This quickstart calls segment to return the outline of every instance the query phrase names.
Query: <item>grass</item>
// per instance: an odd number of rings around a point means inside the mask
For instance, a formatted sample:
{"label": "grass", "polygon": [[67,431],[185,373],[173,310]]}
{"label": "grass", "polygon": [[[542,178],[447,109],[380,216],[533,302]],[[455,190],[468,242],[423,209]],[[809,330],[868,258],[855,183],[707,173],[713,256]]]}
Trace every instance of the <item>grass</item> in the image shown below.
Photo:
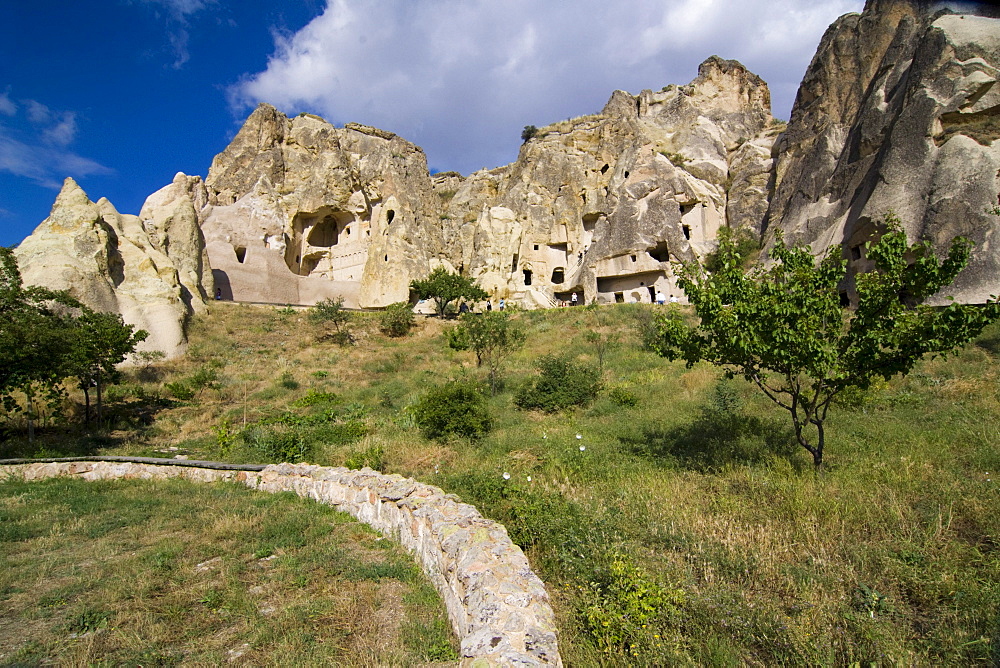
{"label": "grass", "polygon": [[442,603],[409,556],[398,546],[342,513],[288,494],[265,495],[231,484],[200,485],[178,480],[85,482],[77,479],[52,479],[40,482],[0,481],[0,662],[4,665],[203,665],[410,665],[457,656]]}
{"label": "grass", "polygon": [[[378,333],[377,314],[353,315],[357,345],[341,347],[322,340],[300,313],[217,303],[209,316],[194,319],[189,357],[130,373],[108,409],[109,425],[88,435],[72,423],[51,422],[31,447],[12,421],[2,449],[15,454],[94,452],[263,462],[289,444],[313,464],[368,464],[444,487],[506,525],[547,584],[556,610],[562,654],[569,665],[819,665],[993,665],[1000,661],[1000,446],[999,327],[993,327],[953,359],[923,361],[911,375],[846,398],[828,418],[827,471],[815,475],[808,455],[792,443],[786,417],[742,381],[725,381],[710,365],[686,369],[643,350],[634,326],[656,306],[626,305],[522,313],[529,341],[507,366],[503,391],[487,400],[494,429],[478,441],[425,439],[414,423],[412,408],[426,391],[451,379],[486,380],[471,353],[449,350],[443,333],[451,323],[434,318],[421,319],[411,336],[391,340]],[[605,390],[592,404],[549,415],[516,409],[512,396],[536,373],[535,360],[546,354],[568,354],[595,364],[602,355]],[[213,376],[186,401],[167,395],[165,384]],[[411,624],[402,635],[417,639],[434,630],[434,622]],[[599,351],[593,332],[615,337],[615,344]],[[615,388],[628,388],[635,406],[616,401]],[[78,624],[101,624],[88,616]]]}

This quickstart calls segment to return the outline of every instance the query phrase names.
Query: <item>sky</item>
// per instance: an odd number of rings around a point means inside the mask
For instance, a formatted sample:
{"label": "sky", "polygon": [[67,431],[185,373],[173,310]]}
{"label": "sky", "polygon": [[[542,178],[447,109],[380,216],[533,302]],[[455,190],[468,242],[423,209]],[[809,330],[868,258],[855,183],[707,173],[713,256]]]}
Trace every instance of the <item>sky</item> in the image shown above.
{"label": "sky", "polygon": [[206,177],[212,158],[225,148],[256,104],[267,101],[289,115],[314,113],[339,126],[353,121],[389,130],[424,148],[431,171],[471,172],[510,163],[517,158],[521,130],[599,111],[616,88],[633,93],[692,81],[701,62],[712,55],[740,61],[769,84],[774,116],[787,120],[798,85],[825,29],[841,14],[861,11],[864,0],[299,0],[295,2],[249,0],[13,0],[0,6],[0,245],[16,245],[47,216],[65,177],[73,177],[94,201],[106,196],[120,212],[136,214],[147,196],[171,182],[177,172]]}

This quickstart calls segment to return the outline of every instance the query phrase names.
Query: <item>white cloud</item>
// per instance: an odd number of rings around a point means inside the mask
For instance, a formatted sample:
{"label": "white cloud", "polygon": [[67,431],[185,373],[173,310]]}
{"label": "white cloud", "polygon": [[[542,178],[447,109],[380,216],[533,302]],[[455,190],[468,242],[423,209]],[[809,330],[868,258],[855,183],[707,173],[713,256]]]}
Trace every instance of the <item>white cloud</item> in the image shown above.
{"label": "white cloud", "polygon": [[0,94],[0,113],[1,113],[7,116],[14,116],[17,112],[17,105],[9,98],[9,91]]}
{"label": "white cloud", "polygon": [[[0,96],[0,110],[12,118],[8,125],[0,125],[0,171],[29,179],[43,186],[57,188],[67,174],[80,178],[95,174],[108,174],[113,171],[91,159],[79,155],[68,148],[74,139],[77,131],[76,113],[71,111],[54,111],[44,104],[34,100],[23,100],[19,106],[9,101],[9,95]],[[20,107],[24,111],[23,115],[17,113]],[[5,106],[2,100],[6,100],[11,103]]]}
{"label": "white cloud", "polygon": [[173,59],[170,68],[179,69],[191,59],[188,47],[190,36],[188,27],[191,19],[195,14],[217,5],[217,0],[134,0],[132,1],[152,9],[156,16],[165,22],[167,33],[167,38]]}
{"label": "white cloud", "polygon": [[275,50],[264,71],[247,76],[229,90],[233,106],[241,110],[265,100],[292,114],[307,109],[338,123],[354,120],[393,131],[425,148],[432,167],[465,171],[507,163],[515,157],[522,125],[542,125],[568,117],[598,111],[614,89],[638,90],[691,81],[699,63],[712,54],[739,60],[770,83],[777,116],[787,117],[794,92],[826,27],[840,14],[862,10],[862,0],[747,0],[739,4],[720,0],[583,0],[571,3],[510,0],[500,3],[489,0],[329,0],[326,10],[297,33],[275,35]]}

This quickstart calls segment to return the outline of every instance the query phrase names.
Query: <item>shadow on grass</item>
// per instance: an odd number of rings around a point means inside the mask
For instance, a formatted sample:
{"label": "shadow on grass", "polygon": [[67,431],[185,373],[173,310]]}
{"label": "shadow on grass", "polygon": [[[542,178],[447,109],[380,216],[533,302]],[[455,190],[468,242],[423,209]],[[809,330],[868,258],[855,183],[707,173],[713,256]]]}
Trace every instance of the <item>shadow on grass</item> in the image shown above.
{"label": "shadow on grass", "polygon": [[72,457],[96,455],[107,449],[119,447],[127,440],[133,440],[154,422],[157,412],[176,406],[178,402],[161,397],[146,397],[140,399],[132,398],[108,402],[103,408],[103,418],[99,424],[95,417],[86,425],[79,416],[54,425],[35,425],[35,439],[29,442],[26,423],[21,419],[0,425],[0,459],[21,458]]}
{"label": "shadow on grass", "polygon": [[796,455],[798,451],[791,429],[776,419],[763,419],[745,414],[741,411],[730,412],[713,407],[702,409],[698,417],[691,423],[667,429],[649,426],[619,437],[623,445],[637,455],[662,463],[701,472],[716,472],[734,465],[750,465],[763,463],[775,457],[786,459],[797,468]]}

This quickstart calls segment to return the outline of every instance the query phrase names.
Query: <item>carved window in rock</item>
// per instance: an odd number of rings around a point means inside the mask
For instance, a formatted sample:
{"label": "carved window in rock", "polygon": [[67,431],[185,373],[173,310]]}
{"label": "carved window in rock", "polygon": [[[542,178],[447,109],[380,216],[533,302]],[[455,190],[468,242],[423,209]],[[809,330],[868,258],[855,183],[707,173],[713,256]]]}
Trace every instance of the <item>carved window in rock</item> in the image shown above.
{"label": "carved window in rock", "polygon": [[682,232],[686,240],[691,240],[691,229],[690,225],[684,224],[682,226]]}
{"label": "carved window in rock", "polygon": [[512,273],[517,271],[519,257],[518,254],[514,254],[513,257],[512,263],[512,267],[511,271]]}
{"label": "carved window in rock", "polygon": [[523,269],[523,281],[525,286],[532,286],[532,271],[529,269]]}
{"label": "carved window in rock", "polygon": [[237,261],[241,264],[245,262],[246,254],[246,250],[247,250],[245,246],[238,246],[234,249]]}
{"label": "carved window in rock", "polygon": [[551,282],[554,284],[560,284],[564,282],[565,278],[565,268],[561,267],[556,267],[552,273]]}
{"label": "carved window in rock", "polygon": [[653,247],[647,249],[647,253],[653,261],[662,263],[663,262],[669,262],[669,250],[665,241],[661,241]]}

